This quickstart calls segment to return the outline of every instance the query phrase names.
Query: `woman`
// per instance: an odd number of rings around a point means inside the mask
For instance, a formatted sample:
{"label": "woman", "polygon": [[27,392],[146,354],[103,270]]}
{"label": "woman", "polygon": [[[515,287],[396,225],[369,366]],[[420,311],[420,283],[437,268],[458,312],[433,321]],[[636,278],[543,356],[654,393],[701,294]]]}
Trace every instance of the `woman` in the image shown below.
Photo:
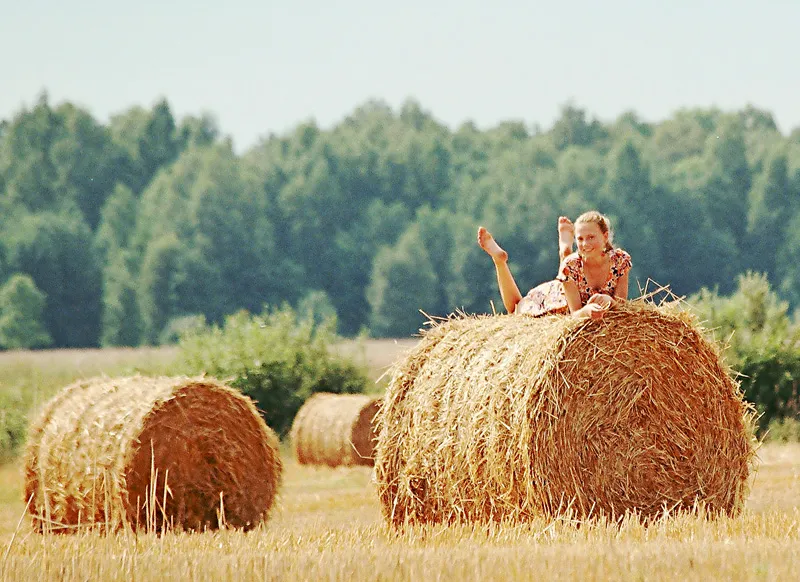
{"label": "woman", "polygon": [[[508,255],[498,244],[484,227],[478,229],[478,243],[494,260],[502,300],[508,313],[524,313],[536,316],[559,313],[569,313],[576,317],[600,319],[613,303],[627,300],[628,290],[628,274],[632,265],[631,258],[627,252],[612,246],[613,235],[608,219],[597,211],[589,211],[579,216],[574,225],[565,217],[560,217],[558,226],[560,267],[556,280],[544,283],[534,288],[523,298],[507,265]],[[577,252],[572,252],[573,241],[577,241]]]}

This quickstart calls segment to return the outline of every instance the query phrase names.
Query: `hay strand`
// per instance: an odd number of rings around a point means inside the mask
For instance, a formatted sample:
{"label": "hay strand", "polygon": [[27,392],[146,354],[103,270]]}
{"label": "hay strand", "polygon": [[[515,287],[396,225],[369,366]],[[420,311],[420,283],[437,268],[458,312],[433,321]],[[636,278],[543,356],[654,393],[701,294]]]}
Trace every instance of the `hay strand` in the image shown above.
{"label": "hay strand", "polygon": [[[117,379],[98,378],[71,383],[47,403],[30,429],[25,456],[25,499],[31,499],[30,510],[35,528],[40,531],[73,531],[87,527],[107,530],[127,526],[133,529],[162,530],[166,527],[195,530],[225,526],[248,529],[266,518],[277,491],[282,468],[275,434],[267,427],[249,398],[211,378],[150,378],[137,376]],[[224,521],[219,519],[220,497],[224,495]]]}

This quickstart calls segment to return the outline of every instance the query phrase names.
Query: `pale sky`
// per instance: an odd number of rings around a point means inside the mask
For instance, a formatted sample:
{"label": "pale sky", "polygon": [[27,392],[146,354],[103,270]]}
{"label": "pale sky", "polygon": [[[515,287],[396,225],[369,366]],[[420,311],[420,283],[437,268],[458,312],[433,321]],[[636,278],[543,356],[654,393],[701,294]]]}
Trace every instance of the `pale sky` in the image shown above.
{"label": "pale sky", "polygon": [[715,107],[735,111],[750,103],[772,113],[784,134],[800,126],[800,2],[795,0],[729,1],[574,0],[561,3],[517,0],[406,0],[391,3],[378,0],[226,0],[218,3],[205,0],[25,0],[3,0],[0,21],[0,119],[10,119],[24,106],[32,107],[40,91],[47,90],[52,105],[68,100],[85,108],[101,122],[136,105],[149,107],[164,96],[177,117],[210,113],[217,119],[222,134],[232,136],[237,150],[248,149],[270,133],[282,134],[309,118],[328,129],[370,99],[382,99],[395,109],[412,97],[440,121],[454,128],[469,119],[484,129],[510,119],[549,128],[565,103],[572,102],[605,122],[630,109],[649,121],[661,121],[683,107]]}

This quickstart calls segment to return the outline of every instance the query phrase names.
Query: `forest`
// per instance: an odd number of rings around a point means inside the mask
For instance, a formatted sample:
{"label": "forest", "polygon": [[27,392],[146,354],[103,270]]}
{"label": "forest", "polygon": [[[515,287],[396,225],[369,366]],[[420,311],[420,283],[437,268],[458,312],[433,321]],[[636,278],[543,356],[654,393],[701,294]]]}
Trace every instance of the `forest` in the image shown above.
{"label": "forest", "polygon": [[523,291],[555,276],[557,266],[556,219],[596,208],[611,218],[615,243],[632,254],[631,297],[649,286],[666,286],[677,295],[734,293],[741,274],[760,273],[792,313],[800,304],[800,128],[781,133],[769,112],[750,106],[738,111],[686,108],[659,122],[644,122],[632,111],[604,123],[573,103],[565,104],[552,127],[544,128],[513,120],[483,130],[468,122],[451,129],[412,99],[395,110],[379,100],[363,103],[330,129],[309,120],[283,135],[264,135],[258,144],[238,153],[210,113],[178,119],[165,99],[149,108],[134,106],[102,123],[89,111],[69,102],[53,104],[45,93],[0,125],[0,349],[156,345],[175,341],[184,330],[206,323],[220,323],[233,313],[284,305],[335,319],[343,336],[404,337],[416,334],[428,316],[445,316],[453,312],[488,313],[501,308],[492,263],[475,242],[477,225],[486,225],[511,256],[511,267]]}

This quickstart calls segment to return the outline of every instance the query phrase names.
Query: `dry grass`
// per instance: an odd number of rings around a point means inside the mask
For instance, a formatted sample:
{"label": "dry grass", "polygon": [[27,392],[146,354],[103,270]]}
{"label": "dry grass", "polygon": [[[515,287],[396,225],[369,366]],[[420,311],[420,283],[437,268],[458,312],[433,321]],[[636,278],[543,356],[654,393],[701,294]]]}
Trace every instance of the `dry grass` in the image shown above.
{"label": "dry grass", "polygon": [[376,492],[367,467],[328,469],[300,466],[287,457],[284,485],[270,522],[249,533],[223,531],[200,534],[47,536],[32,534],[27,523],[15,530],[24,506],[20,499],[22,480],[17,466],[0,470],[0,483],[4,491],[12,490],[19,496],[0,507],[0,541],[5,555],[0,563],[2,579],[27,580],[57,579],[70,580],[101,579],[110,581],[179,579],[184,580],[354,580],[457,580],[562,579],[598,580],[621,579],[652,580],[791,580],[800,576],[800,445],[766,445],[747,506],[739,517],[708,520],[686,516],[661,520],[647,527],[629,519],[617,527],[601,521],[578,525],[558,520],[534,520],[523,525],[504,524],[414,527],[399,535],[389,531],[381,518]]}
{"label": "dry grass", "polygon": [[[157,376],[184,373],[178,369],[178,348],[170,346],[151,348],[74,349],[0,352],[0,393],[13,400],[21,402],[25,409],[36,411],[61,388],[79,379],[105,375],[111,377],[131,376],[137,374]],[[368,364],[369,377],[375,382],[369,392],[382,393],[385,382],[385,374],[397,357],[417,344],[416,339],[377,339],[364,342],[347,340],[337,347],[340,353],[359,358]]]}
{"label": "dry grass", "polygon": [[[800,445],[768,445],[758,451],[761,459],[742,515],[710,521],[686,516],[654,523],[650,528],[627,520],[619,528],[600,522],[579,525],[538,519],[523,525],[419,526],[398,535],[387,530],[368,467],[327,469],[298,465],[284,447],[284,482],[268,523],[248,534],[226,530],[201,534],[44,536],[33,533],[24,508],[22,464],[0,465],[0,580],[102,580],[107,581],[152,580],[506,580],[792,580],[800,578]],[[395,356],[413,346],[413,339],[396,344],[385,340],[377,346],[383,358],[372,370],[376,379]],[[105,365],[100,361],[85,365],[94,374]],[[138,368],[134,357],[121,365]],[[45,370],[44,360],[29,362]]]}
{"label": "dry grass", "polygon": [[173,347],[154,348],[65,349],[61,350],[17,351],[0,352],[0,392],[14,400],[20,401],[26,409],[36,411],[61,388],[79,379],[102,375],[117,376],[126,376],[138,373],[156,375],[174,373],[178,350]]}
{"label": "dry grass", "polygon": [[400,339],[371,339],[365,342],[353,340],[347,340],[336,346],[337,352],[346,356],[355,357],[360,361],[365,361],[368,367],[369,378],[375,382],[369,393],[382,393],[388,380],[388,375],[397,359],[415,347],[419,340],[414,338],[404,338]]}

